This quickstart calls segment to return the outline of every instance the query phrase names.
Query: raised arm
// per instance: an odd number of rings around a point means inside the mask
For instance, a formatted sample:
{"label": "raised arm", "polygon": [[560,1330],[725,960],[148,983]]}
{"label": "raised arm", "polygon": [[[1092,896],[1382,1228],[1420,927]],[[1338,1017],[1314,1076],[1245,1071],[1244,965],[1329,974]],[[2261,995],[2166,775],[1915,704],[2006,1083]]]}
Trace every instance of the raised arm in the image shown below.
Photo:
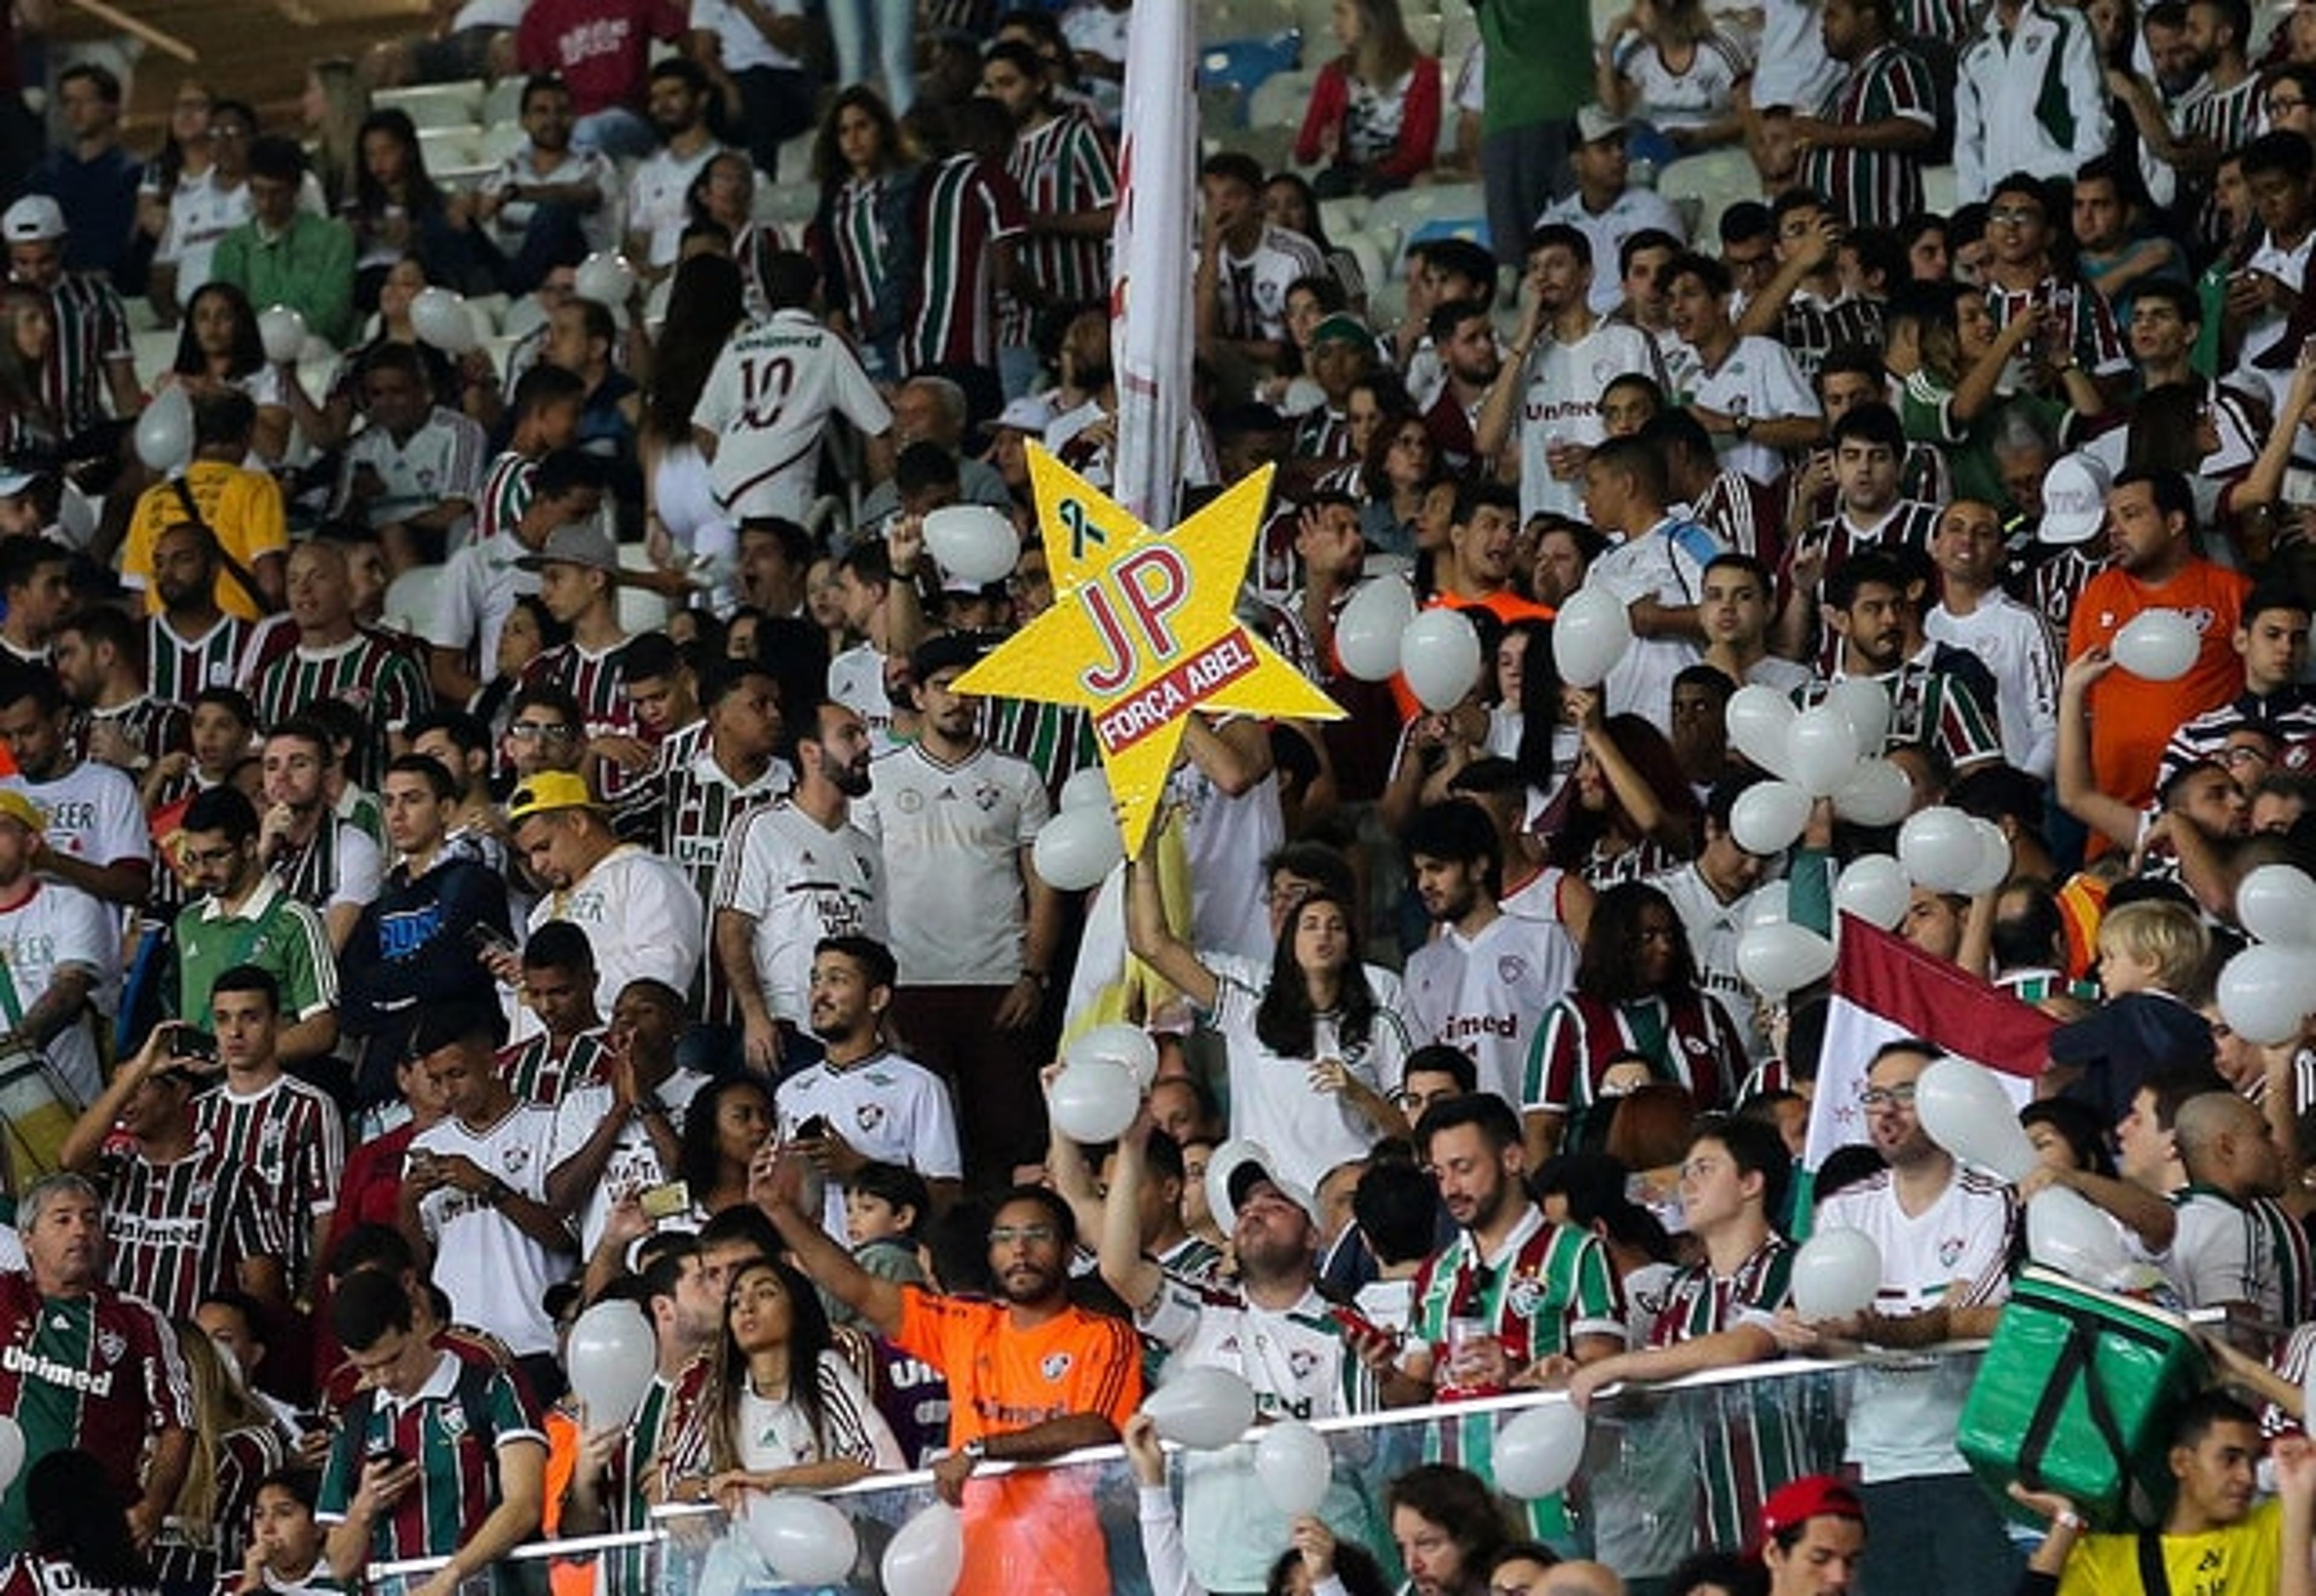
{"label": "raised arm", "polygon": [[1127,880],[1127,927],[1129,950],[1204,1011],[1212,1009],[1219,991],[1219,981],[1189,945],[1175,935],[1166,922],[1154,858],[1157,838],[1154,825],[1142,856],[1129,863]]}
{"label": "raised arm", "polygon": [[797,1198],[804,1165],[800,1159],[782,1155],[769,1146],[756,1155],[750,1166],[750,1198],[770,1217],[806,1275],[888,1338],[898,1332],[905,1306],[902,1286],[863,1271],[848,1250],[839,1245],[798,1206]]}
{"label": "raised arm", "polygon": [[1129,1308],[1138,1313],[1156,1298],[1163,1286],[1163,1272],[1143,1251],[1139,1217],[1140,1193],[1148,1176],[1146,1142],[1153,1125],[1146,1105],[1118,1139],[1111,1181],[1102,1206],[1099,1255],[1101,1276]]}

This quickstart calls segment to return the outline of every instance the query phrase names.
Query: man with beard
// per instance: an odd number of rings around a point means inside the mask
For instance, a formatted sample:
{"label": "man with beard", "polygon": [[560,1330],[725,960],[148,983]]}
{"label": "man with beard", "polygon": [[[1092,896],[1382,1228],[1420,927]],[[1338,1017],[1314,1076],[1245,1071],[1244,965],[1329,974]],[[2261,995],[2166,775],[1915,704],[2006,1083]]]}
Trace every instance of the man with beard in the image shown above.
{"label": "man with beard", "polygon": [[361,711],[369,736],[357,745],[349,778],[362,786],[373,782],[390,753],[389,739],[400,734],[412,718],[431,707],[431,692],[423,669],[396,642],[357,623],[349,553],[343,545],[319,539],[299,544],[288,559],[290,614],[294,624],[294,645],[253,666],[249,690],[264,726],[276,726],[323,699],[340,699]]}
{"label": "man with beard", "polygon": [[1944,753],[1956,776],[2001,758],[2002,745],[1991,708],[1963,677],[1910,653],[1909,579],[1902,566],[1878,552],[1852,555],[1827,582],[1825,608],[1839,643],[1838,659],[1831,679],[1813,684],[1807,695],[1813,701],[1822,699],[1833,682],[1859,678],[1875,681],[1891,695],[1892,705],[1884,748],[1929,744]]}
{"label": "man with beard", "polygon": [[222,606],[217,593],[222,561],[216,535],[198,522],[180,521],[163,531],[154,544],[147,606],[146,684],[156,700],[190,706],[199,693],[209,688],[233,686],[241,677],[243,660],[256,626]]}
{"label": "man with beard", "polygon": [[150,843],[135,785],[124,772],[102,763],[71,758],[62,685],[47,667],[0,661],[0,743],[13,757],[16,772],[4,778],[4,786],[31,800],[43,818],[44,828],[33,859],[34,868],[111,904],[140,905],[147,897],[150,877]]}
{"label": "man with beard", "polygon": [[[1205,1285],[1166,1273],[1142,1248],[1141,1198],[1150,1175],[1146,1142],[1152,1124],[1146,1112],[1119,1137],[1103,1209],[1100,1262],[1103,1278],[1131,1309],[1143,1336],[1166,1351],[1170,1368],[1222,1368],[1243,1376],[1254,1390],[1259,1413],[1308,1421],[1374,1411],[1380,1404],[1372,1372],[1359,1359],[1346,1325],[1317,1291],[1316,1233],[1310,1197],[1279,1182],[1262,1164],[1249,1159],[1228,1172],[1227,1185],[1235,1214],[1230,1232],[1237,1271],[1234,1286]],[[1288,1539],[1293,1524],[1271,1508],[1253,1480],[1249,1452],[1195,1458],[1186,1476],[1182,1520],[1193,1574],[1207,1590],[1252,1590],[1263,1583],[1273,1548]],[[1358,1530],[1363,1497],[1346,1479],[1332,1491],[1324,1515],[1341,1535]],[[1357,1538],[1373,1543],[1381,1526]]]}
{"label": "man with beard", "polygon": [[[511,797],[508,812],[517,847],[533,876],[549,889],[533,905],[528,923],[534,931],[554,919],[573,922],[587,935],[598,962],[597,1009],[608,1012],[629,981],[649,976],[680,992],[689,991],[699,969],[704,910],[680,868],[632,844],[622,843],[582,777],[551,771],[529,779]],[[509,987],[519,985],[521,970],[514,952],[493,953],[486,961]]]}
{"label": "man with beard", "polygon": [[1479,300],[1460,300],[1440,305],[1433,314],[1429,327],[1435,348],[1439,352],[1445,381],[1438,397],[1423,412],[1423,421],[1439,459],[1451,476],[1460,479],[1468,476],[1478,456],[1476,424],[1504,363],[1488,306]]}
{"label": "man with beard", "polygon": [[877,1331],[946,1375],[951,1395],[949,1453],[931,1467],[939,1492],[963,1507],[965,1555],[959,1590],[1066,1591],[1080,1596],[1109,1596],[1110,1584],[1090,1484],[1076,1475],[1023,1469],[990,1482],[972,1479],[984,1461],[1035,1462],[1082,1447],[1112,1444],[1141,1401],[1141,1348],[1127,1324],[1071,1304],[1067,1265],[1078,1238],[1067,1200],[1040,1186],[1016,1186],[997,1201],[990,1227],[987,1262],[997,1288],[993,1300],[948,1296],[869,1275],[798,1206],[804,1161],[771,1155],[751,1190],[807,1275]]}
{"label": "man with beard", "polygon": [[[2014,1190],[1996,1178],[1960,1164],[1929,1137],[1915,1112],[1917,1081],[1941,1049],[1918,1039],[1902,1039],[1876,1050],[1859,1101],[1873,1145],[1888,1167],[1826,1199],[1818,1210],[1817,1227],[1859,1229],[1876,1242],[1884,1265],[1874,1307],[1852,1320],[1805,1327],[1788,1313],[1779,1339],[1790,1348],[1814,1342],[1813,1332],[1889,1347],[1920,1347],[1991,1333],[2008,1289],[2007,1266],[2018,1208]],[[1848,1460],[1856,1467],[1866,1518],[1876,1529],[1877,1594],[2008,1590],[2015,1583],[2018,1563],[2000,1518],[1955,1449],[1955,1431],[1972,1371],[1950,1359],[1933,1359],[1861,1370],[1848,1422]]]}
{"label": "man with beard", "polygon": [[290,895],[262,860],[257,845],[259,822],[253,806],[242,790],[226,783],[199,794],[184,812],[179,850],[190,890],[200,894],[175,916],[178,975],[175,1012],[194,1027],[212,1026],[211,996],[217,979],[227,970],[247,963],[264,969],[278,981],[281,1012],[291,1021],[280,1034],[276,1050],[286,1063],[316,1059],[329,1053],[338,1039],[338,980],[334,955],[319,914]]}
{"label": "man with beard", "polygon": [[824,938],[854,933],[883,941],[886,933],[880,858],[876,843],[850,822],[850,801],[868,792],[871,736],[863,718],[842,704],[824,700],[798,729],[794,747],[797,784],[786,799],[749,812],[726,834],[713,895],[713,957],[743,1015],[747,1065],[771,1077],[818,1056],[818,1045],[806,1030],[813,949]]}
{"label": "man with beard", "polygon": [[936,1074],[888,1047],[885,1029],[898,976],[893,955],[882,943],[860,934],[824,936],[814,948],[809,980],[808,1023],[823,1047],[819,1061],[781,1081],[775,1095],[780,1144],[797,1146],[826,1181],[821,1223],[831,1235],[843,1233],[845,1182],[869,1161],[899,1164],[923,1175],[938,1206],[944,1208],[958,1195],[961,1174],[957,1123],[946,1085]]}
{"label": "man with beard", "polygon": [[2072,612],[2066,652],[2071,664],[2097,649],[2102,655],[2125,624],[2142,612],[2156,610],[2181,611],[2200,628],[2200,651],[2189,670],[2175,681],[2155,682],[2132,673],[2108,670],[2093,682],[2082,705],[2098,789],[2136,808],[2153,798],[2161,753],[2172,731],[2196,716],[2227,702],[2244,689],[2244,664],[2232,647],[2249,581],[2194,553],[2195,518],[2191,489],[2176,471],[2135,469],[2121,473],[2107,496],[2107,536],[2114,564],[2088,583]]}
{"label": "man with beard", "polygon": [[[103,1206],[95,1187],[80,1175],[58,1172],[33,1183],[22,1199],[16,1226],[27,1264],[22,1271],[0,1273],[0,1341],[12,1353],[0,1377],[0,1412],[22,1430],[26,1457],[38,1458],[67,1447],[87,1451],[102,1464],[138,1547],[150,1546],[183,1480],[192,1452],[193,1415],[188,1378],[173,1330],[156,1310],[103,1283]],[[20,1474],[0,1502],[0,1545],[30,1545],[23,1476]]]}

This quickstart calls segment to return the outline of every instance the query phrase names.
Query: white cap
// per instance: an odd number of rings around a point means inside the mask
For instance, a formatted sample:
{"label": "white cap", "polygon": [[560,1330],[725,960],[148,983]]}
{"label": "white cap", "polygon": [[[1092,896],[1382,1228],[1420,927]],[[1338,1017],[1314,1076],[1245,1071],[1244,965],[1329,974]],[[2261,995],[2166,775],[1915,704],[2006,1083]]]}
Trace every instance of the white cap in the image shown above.
{"label": "white cap", "polygon": [[0,218],[0,231],[8,242],[43,242],[64,238],[67,230],[64,215],[57,201],[45,194],[32,194],[15,201]]}
{"label": "white cap", "polygon": [[2084,542],[2098,533],[2106,522],[2106,500],[2111,486],[2110,473],[2102,462],[2079,451],[2063,456],[2048,467],[2042,484],[2044,514],[2038,529],[2039,540],[2051,545],[2071,545]]}

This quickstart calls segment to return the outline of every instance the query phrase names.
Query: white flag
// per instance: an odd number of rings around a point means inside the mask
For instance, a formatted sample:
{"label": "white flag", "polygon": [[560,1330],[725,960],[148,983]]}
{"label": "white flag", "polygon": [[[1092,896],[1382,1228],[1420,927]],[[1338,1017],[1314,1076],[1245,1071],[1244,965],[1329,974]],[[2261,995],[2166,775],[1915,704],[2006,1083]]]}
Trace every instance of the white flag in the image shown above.
{"label": "white flag", "polygon": [[1112,254],[1113,361],[1118,402],[1113,494],[1139,520],[1162,531],[1174,523],[1183,469],[1192,372],[1194,238],[1191,206],[1198,185],[1194,6],[1183,4],[1142,4],[1133,10],[1127,53],[1119,178]]}

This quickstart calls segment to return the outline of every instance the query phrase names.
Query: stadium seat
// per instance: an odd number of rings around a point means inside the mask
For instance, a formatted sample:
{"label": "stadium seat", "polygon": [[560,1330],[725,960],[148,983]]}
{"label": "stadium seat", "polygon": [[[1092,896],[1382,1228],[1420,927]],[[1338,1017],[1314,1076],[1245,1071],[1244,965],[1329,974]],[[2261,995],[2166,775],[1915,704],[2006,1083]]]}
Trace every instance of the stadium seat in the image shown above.
{"label": "stadium seat", "polygon": [[1353,255],[1367,285],[1370,295],[1387,280],[1394,257],[1391,250],[1380,245],[1375,236],[1363,232],[1337,234],[1331,231],[1331,240]]}
{"label": "stadium seat", "polygon": [[510,120],[485,123],[477,148],[477,158],[494,168],[521,150],[528,139],[519,122]]}
{"label": "stadium seat", "polygon": [[[1198,81],[1202,90],[1234,86],[1249,97],[1266,80],[1280,73],[1297,70],[1302,43],[1301,35],[1291,29],[1275,34],[1234,39],[1205,47],[1198,55]],[[1215,124],[1202,121],[1210,129]]]}
{"label": "stadium seat", "polygon": [[1279,172],[1290,167],[1296,129],[1279,127],[1251,127],[1234,129],[1207,140],[1204,146],[1208,151],[1222,149],[1242,152],[1253,157],[1267,174]]}
{"label": "stadium seat", "polygon": [[159,317],[147,299],[142,296],[124,298],[123,306],[130,331],[136,333],[157,329],[160,325]]}
{"label": "stadium seat", "polygon": [[1299,68],[1294,71],[1278,73],[1265,79],[1248,97],[1248,123],[1252,128],[1281,127],[1298,131],[1317,76],[1315,69]]}
{"label": "stadium seat", "polygon": [[[664,628],[673,607],[668,600],[656,593],[622,584],[619,591],[618,604],[621,628],[631,635]],[[639,544],[620,545],[619,552],[621,570],[646,573],[656,570],[645,546]]]}
{"label": "stadium seat", "polygon": [[820,202],[819,185],[806,182],[778,183],[760,189],[753,213],[758,220],[770,219],[781,225],[788,231],[794,232],[811,220],[816,212]]}
{"label": "stadium seat", "polygon": [[1321,226],[1332,240],[1360,230],[1371,207],[1367,196],[1353,194],[1319,201]]}
{"label": "stadium seat", "polygon": [[506,77],[493,85],[482,103],[478,119],[486,127],[496,127],[519,121],[524,79],[519,75]]}
{"label": "stadium seat", "polygon": [[1442,33],[1439,53],[1449,72],[1449,81],[1452,85],[1454,73],[1478,41],[1479,34],[1476,14],[1465,0],[1448,0],[1442,14]]}
{"label": "stadium seat", "polygon": [[1443,19],[1438,10],[1418,7],[1408,10],[1404,15],[1404,21],[1411,39],[1417,49],[1426,55],[1438,56],[1440,52],[1444,26]]}
{"label": "stadium seat", "polygon": [[1923,173],[1924,206],[1927,210],[1941,215],[1950,215],[1958,200],[1956,170],[1950,164],[1926,168]]}
{"label": "stadium seat", "polygon": [[405,571],[390,584],[382,602],[381,618],[387,625],[396,629],[424,635],[433,625],[438,615],[444,567],[439,565],[422,565]]}
{"label": "stadium seat", "polygon": [[1720,214],[1733,201],[1759,196],[1759,176],[1750,156],[1741,146],[1702,152],[1670,163],[1658,173],[1657,191],[1688,212],[1684,201],[1698,201],[1698,213],[1691,221],[1691,236],[1710,241],[1715,236]]}
{"label": "stadium seat", "polygon": [[130,340],[133,363],[139,389],[149,393],[159,377],[173,365],[180,334],[175,329],[155,327],[145,331],[132,332]]}
{"label": "stadium seat", "polygon": [[1433,219],[1457,219],[1486,214],[1484,193],[1478,183],[1422,184],[1401,190],[1375,199],[1365,220],[1368,227],[1384,225],[1396,228],[1403,237]]}
{"label": "stadium seat", "polygon": [[373,109],[400,109],[411,117],[413,123],[423,131],[433,128],[476,125],[484,110],[485,86],[479,79],[380,90],[372,97]]}
{"label": "stadium seat", "polygon": [[420,147],[429,174],[438,174],[454,169],[473,167],[480,163],[481,129],[471,123],[462,126],[434,126],[419,130]]}
{"label": "stadium seat", "polygon": [[778,167],[773,175],[775,182],[785,183],[810,181],[813,147],[816,138],[815,133],[807,131],[782,144],[778,153]]}
{"label": "stadium seat", "polygon": [[1403,278],[1370,282],[1367,320],[1372,326],[1388,327],[1396,324],[1404,313],[1408,286]]}

